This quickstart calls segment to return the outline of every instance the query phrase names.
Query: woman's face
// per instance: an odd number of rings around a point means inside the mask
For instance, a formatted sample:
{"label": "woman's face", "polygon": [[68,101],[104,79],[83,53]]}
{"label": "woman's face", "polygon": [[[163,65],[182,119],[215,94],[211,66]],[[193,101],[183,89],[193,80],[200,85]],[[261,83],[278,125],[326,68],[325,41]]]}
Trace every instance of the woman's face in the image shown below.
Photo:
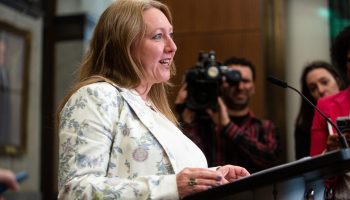
{"label": "woman's face", "polygon": [[153,85],[151,84],[157,83],[164,82],[170,79],[170,74],[171,64],[177,48],[173,40],[173,28],[165,15],[159,10],[155,8],[151,8],[143,11],[143,18],[146,25],[146,33],[135,50],[136,59],[140,61],[146,72],[146,80],[142,80],[142,84]]}
{"label": "woman's face", "polygon": [[335,79],[330,72],[323,68],[312,69],[307,75],[306,78],[306,83],[309,90],[312,96],[316,101],[320,98],[326,96],[332,95],[338,92],[339,92],[339,87]]}

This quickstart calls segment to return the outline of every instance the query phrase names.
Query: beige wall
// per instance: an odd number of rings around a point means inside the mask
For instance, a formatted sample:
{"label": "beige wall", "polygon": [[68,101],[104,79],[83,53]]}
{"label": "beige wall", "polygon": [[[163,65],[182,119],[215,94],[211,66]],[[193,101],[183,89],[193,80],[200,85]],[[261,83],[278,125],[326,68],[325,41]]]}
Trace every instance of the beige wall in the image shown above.
{"label": "beige wall", "polygon": [[25,154],[18,157],[0,156],[0,167],[12,169],[14,172],[25,170],[29,173],[29,179],[21,184],[21,191],[38,192],[40,189],[40,139],[40,130],[41,126],[40,122],[41,118],[41,69],[42,69],[41,62],[42,58],[41,54],[42,50],[42,18],[34,18],[4,6],[0,3],[0,20],[8,23],[25,30],[30,31],[31,35],[30,61],[29,68],[29,92],[28,105],[27,128],[27,149]]}
{"label": "beige wall", "polygon": [[[302,0],[289,0],[286,4],[286,47],[286,80],[292,87],[301,88],[299,79],[302,72],[302,69],[305,64],[316,59],[322,59],[326,61],[330,61],[329,50],[330,46],[329,25],[328,19],[320,15],[320,11],[327,8],[327,0],[312,0],[308,1]],[[294,150],[294,122],[299,110],[300,100],[299,95],[292,91],[286,92],[287,98],[287,114],[286,112],[287,134],[288,160],[291,161],[295,159]]]}

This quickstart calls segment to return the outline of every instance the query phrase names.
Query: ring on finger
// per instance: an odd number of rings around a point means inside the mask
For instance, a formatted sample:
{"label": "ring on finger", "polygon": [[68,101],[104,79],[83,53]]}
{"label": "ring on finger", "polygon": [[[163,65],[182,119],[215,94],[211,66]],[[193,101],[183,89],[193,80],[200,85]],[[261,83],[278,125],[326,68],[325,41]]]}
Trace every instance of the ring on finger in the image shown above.
{"label": "ring on finger", "polygon": [[192,187],[196,185],[197,185],[196,179],[194,178],[189,178],[189,181],[187,182],[188,186]]}

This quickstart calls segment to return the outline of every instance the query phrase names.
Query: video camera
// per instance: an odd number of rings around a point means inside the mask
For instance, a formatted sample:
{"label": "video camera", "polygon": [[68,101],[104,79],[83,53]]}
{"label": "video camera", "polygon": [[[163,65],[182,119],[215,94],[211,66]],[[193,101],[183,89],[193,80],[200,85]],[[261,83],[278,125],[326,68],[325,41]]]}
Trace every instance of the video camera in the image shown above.
{"label": "video camera", "polygon": [[197,111],[202,111],[208,108],[215,110],[217,109],[217,99],[219,94],[219,90],[222,83],[224,81],[228,82],[230,85],[234,85],[238,84],[241,80],[241,75],[239,71],[234,70],[230,70],[227,66],[223,66],[218,62],[216,60],[216,55],[214,51],[210,51],[209,53],[200,52],[199,55],[197,64],[188,71],[185,78],[187,83],[187,94],[186,105],[189,109]]}

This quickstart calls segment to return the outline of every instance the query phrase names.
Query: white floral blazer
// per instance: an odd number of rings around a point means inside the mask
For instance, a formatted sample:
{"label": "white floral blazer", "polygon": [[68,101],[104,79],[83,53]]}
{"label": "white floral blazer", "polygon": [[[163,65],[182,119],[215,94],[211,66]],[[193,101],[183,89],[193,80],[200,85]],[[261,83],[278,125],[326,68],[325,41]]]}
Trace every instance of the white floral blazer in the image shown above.
{"label": "white floral blazer", "polygon": [[166,199],[179,199],[175,174],[187,167],[207,167],[206,160],[202,152],[169,121],[163,115],[148,108],[140,96],[131,90],[117,87],[105,82],[99,82],[82,87],[72,95],[60,113],[59,134],[59,199]]}

